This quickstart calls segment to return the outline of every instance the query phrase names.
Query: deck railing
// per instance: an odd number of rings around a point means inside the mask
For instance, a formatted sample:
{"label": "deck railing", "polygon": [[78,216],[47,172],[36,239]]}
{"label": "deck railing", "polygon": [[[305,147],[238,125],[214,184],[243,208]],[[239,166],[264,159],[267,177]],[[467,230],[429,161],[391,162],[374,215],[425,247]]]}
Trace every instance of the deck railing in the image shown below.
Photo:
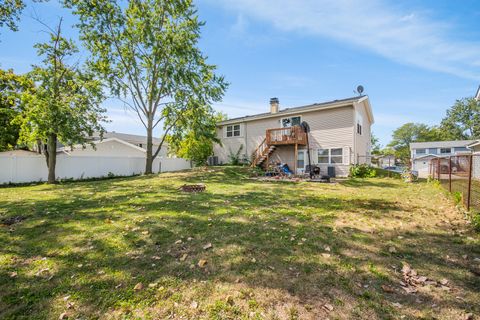
{"label": "deck railing", "polygon": [[297,144],[306,145],[306,134],[300,126],[294,126],[294,127],[267,129],[266,134],[266,143],[269,145],[290,145]]}

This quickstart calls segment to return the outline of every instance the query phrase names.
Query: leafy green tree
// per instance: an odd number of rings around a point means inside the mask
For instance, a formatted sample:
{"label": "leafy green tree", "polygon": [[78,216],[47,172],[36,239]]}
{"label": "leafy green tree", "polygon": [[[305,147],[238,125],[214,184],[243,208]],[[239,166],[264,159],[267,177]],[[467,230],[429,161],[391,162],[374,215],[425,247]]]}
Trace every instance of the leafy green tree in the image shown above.
{"label": "leafy green tree", "polygon": [[0,3],[0,28],[5,26],[13,31],[19,30],[17,24],[21,13],[25,6],[24,1],[20,0],[2,0]]}
{"label": "leafy green tree", "polygon": [[20,139],[24,142],[35,142],[40,140],[47,145],[45,152],[48,169],[48,183],[55,183],[55,175],[57,142],[71,146],[75,144],[86,144],[88,137],[97,131],[103,133],[103,128],[101,124],[105,119],[103,114],[105,110],[99,107],[104,98],[101,82],[93,77],[92,74],[83,71],[76,65],[68,65],[67,60],[72,58],[78,51],[74,43],[61,36],[61,20],[56,30],[50,29],[50,42],[35,45],[39,56],[43,57],[42,66],[34,66],[29,76],[36,84],[35,88],[26,92],[23,97],[25,104],[25,110],[18,120],[21,125]]}
{"label": "leafy green tree", "polygon": [[31,89],[33,87],[33,83],[27,77],[15,74],[12,70],[5,71],[0,69],[0,151],[4,151],[13,149],[17,145],[17,141],[19,137],[20,129],[20,125],[14,121],[22,112],[22,103],[21,96],[27,89]]}
{"label": "leafy green tree", "polygon": [[480,138],[480,103],[473,98],[462,98],[464,99],[457,100],[453,106],[448,110],[446,116],[441,123],[441,129],[444,134],[446,139],[453,140],[478,139]]}
{"label": "leafy green tree", "polygon": [[[18,23],[20,19],[20,15],[26,6],[25,1],[21,0],[0,0],[0,28],[5,26],[13,31],[18,31]],[[33,2],[44,2],[49,0],[33,0]]]}
{"label": "leafy green tree", "polygon": [[225,80],[215,74],[216,67],[207,63],[207,59],[197,46],[203,22],[200,22],[191,0],[132,0],[127,3],[110,0],[99,1],[93,0],[65,0],[66,5],[73,8],[74,14],[78,16],[80,21],[78,25],[82,40],[92,56],[90,64],[107,82],[112,93],[120,99],[135,112],[146,131],[147,138],[145,174],[152,174],[152,163],[163,145],[163,139],[156,151],[152,149],[153,130],[159,125],[163,126],[164,138],[173,131],[188,130],[184,125],[189,122],[186,118],[195,109],[204,110],[194,114],[199,115],[211,112],[211,103],[221,100],[227,87]]}
{"label": "leafy green tree", "polygon": [[410,150],[409,145],[413,142],[418,142],[433,141],[444,140],[438,128],[434,127],[429,127],[428,125],[419,123],[406,123],[400,127],[395,130],[392,135],[392,141],[386,146],[394,149],[397,157],[405,161],[410,158]]}
{"label": "leafy green tree", "polygon": [[376,136],[372,133],[371,136],[371,144],[372,154],[376,155],[380,154],[381,148],[381,146],[378,137]]}
{"label": "leafy green tree", "polygon": [[[225,119],[226,119],[226,115],[219,113],[212,115],[209,112],[200,116],[192,117],[185,117],[185,119],[191,119],[189,123],[185,123],[185,127],[191,128],[185,132],[178,130],[167,138],[172,151],[178,156],[193,161],[198,166],[203,166],[207,164],[207,158],[213,154],[214,143],[220,143],[220,141],[217,137],[216,132],[216,123]],[[199,110],[195,110],[196,113]]]}

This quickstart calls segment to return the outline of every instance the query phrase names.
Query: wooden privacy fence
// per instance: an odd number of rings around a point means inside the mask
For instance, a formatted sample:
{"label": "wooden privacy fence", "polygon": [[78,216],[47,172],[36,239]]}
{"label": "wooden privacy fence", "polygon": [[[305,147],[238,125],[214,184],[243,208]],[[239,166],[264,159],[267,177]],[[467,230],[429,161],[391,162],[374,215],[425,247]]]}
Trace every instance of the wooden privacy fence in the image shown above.
{"label": "wooden privacy fence", "polygon": [[461,155],[446,157],[435,158],[431,160],[429,168],[429,176],[434,179],[438,180],[445,189],[452,193],[457,193],[461,194],[462,201],[468,211],[473,210],[480,211],[480,154],[476,154],[472,155]]}

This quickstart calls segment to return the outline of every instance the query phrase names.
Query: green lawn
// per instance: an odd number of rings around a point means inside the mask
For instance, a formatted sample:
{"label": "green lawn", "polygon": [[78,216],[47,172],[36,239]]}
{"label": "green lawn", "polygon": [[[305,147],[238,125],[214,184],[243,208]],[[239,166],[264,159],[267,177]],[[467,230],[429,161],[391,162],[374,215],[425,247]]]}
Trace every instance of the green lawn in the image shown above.
{"label": "green lawn", "polygon": [[[463,319],[469,312],[480,317],[480,237],[472,231],[439,187],[428,183],[406,184],[394,179],[349,180],[336,184],[261,182],[249,179],[249,170],[227,167],[211,170],[89,182],[68,183],[54,186],[41,185],[0,189],[0,219],[22,216],[24,220],[9,226],[0,226],[0,319],[58,319],[62,315],[71,319],[150,319],[383,319]],[[402,287],[402,263],[407,263],[420,275],[437,283],[418,286],[416,293],[408,293]],[[203,182],[208,190],[201,194],[187,194],[176,191],[181,184]]]}

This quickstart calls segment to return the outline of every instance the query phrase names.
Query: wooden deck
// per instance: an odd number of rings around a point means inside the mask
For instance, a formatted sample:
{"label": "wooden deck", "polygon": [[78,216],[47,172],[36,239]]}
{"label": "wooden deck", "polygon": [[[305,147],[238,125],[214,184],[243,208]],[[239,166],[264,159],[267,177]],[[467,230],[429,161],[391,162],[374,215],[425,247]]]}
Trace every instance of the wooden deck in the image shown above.
{"label": "wooden deck", "polygon": [[282,128],[266,129],[266,141],[267,145],[271,146],[288,145],[306,145],[307,141],[306,133],[302,129],[300,126],[296,126],[292,127]]}

